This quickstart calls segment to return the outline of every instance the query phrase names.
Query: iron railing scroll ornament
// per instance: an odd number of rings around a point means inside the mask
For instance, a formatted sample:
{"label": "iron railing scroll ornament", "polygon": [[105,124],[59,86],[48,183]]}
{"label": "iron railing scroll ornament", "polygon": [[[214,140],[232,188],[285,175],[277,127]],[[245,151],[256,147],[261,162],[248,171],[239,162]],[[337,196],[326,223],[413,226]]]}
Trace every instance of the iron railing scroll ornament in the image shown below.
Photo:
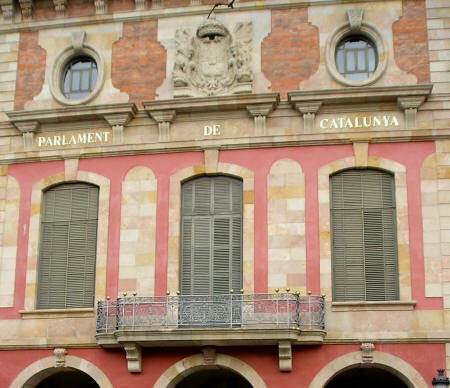
{"label": "iron railing scroll ornament", "polygon": [[119,297],[115,300],[99,301],[97,311],[97,333],[106,333],[118,330],[133,330],[148,329],[155,330],[167,328],[236,328],[265,327],[311,329],[324,329],[325,322],[324,303],[324,298],[320,296],[308,295],[302,296],[297,293],[287,292],[277,292],[262,294],[251,294],[235,293],[215,295],[177,295],[155,296],[149,297],[136,295]]}

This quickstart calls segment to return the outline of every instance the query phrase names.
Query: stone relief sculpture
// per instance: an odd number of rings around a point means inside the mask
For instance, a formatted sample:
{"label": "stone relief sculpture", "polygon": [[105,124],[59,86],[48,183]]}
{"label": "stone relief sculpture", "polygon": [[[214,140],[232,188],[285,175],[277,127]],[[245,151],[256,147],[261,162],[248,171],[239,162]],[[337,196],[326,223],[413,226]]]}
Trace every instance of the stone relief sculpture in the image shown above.
{"label": "stone relief sculpture", "polygon": [[182,28],[177,30],[175,35],[176,53],[173,73],[174,97],[194,97],[222,95],[251,92],[253,80],[252,61],[252,54],[253,26],[251,22],[241,22],[236,24],[231,35],[225,25],[213,18],[208,18],[194,31]]}

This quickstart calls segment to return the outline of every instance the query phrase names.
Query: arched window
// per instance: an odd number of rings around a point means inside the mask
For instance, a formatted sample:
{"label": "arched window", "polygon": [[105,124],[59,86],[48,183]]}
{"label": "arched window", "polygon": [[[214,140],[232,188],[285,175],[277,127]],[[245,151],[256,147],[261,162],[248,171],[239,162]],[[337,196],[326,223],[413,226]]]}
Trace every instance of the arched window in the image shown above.
{"label": "arched window", "polygon": [[350,169],[331,176],[330,189],[331,230],[333,277],[333,301],[356,301],[361,300],[372,301],[399,300],[395,196],[395,188],[394,177],[389,173],[373,169]]}
{"label": "arched window", "polygon": [[196,178],[184,183],[182,187],[182,200],[180,282],[181,293],[185,295],[201,295],[228,294],[231,289],[238,290],[242,288],[242,181],[234,178],[222,176]]}
{"label": "arched window", "polygon": [[43,206],[41,221],[38,274],[37,309],[59,309],[93,307],[94,301],[95,271],[97,236],[98,208],[98,187],[83,183],[71,183],[56,186],[46,191],[43,196]]}

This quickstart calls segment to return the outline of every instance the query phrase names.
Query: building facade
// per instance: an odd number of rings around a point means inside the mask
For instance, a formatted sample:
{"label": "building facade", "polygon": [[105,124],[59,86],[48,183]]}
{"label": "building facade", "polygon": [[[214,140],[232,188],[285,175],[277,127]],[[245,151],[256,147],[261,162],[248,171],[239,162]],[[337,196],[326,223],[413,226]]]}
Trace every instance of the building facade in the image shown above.
{"label": "building facade", "polygon": [[0,50],[0,387],[223,387],[332,387],[349,386],[430,387],[438,369],[450,369],[450,4],[445,0],[379,0],[375,1],[301,0],[236,0],[220,6],[208,0],[1,0]]}

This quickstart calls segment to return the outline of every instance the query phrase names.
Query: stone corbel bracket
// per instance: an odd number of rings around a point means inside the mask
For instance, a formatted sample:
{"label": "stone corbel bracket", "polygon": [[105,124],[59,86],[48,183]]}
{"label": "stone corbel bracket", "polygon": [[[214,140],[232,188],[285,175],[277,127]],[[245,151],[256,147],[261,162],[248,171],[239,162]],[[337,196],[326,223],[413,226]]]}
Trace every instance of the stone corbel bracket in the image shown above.
{"label": "stone corbel bracket", "polygon": [[96,14],[105,14],[106,10],[107,0],[94,0],[95,10],[96,10]]}
{"label": "stone corbel bracket", "polygon": [[397,101],[400,107],[403,109],[405,117],[405,123],[406,129],[416,129],[416,121],[417,111],[419,107],[423,104],[425,100],[425,96],[406,96],[404,97],[398,97]]}
{"label": "stone corbel bracket", "polygon": [[131,120],[136,115],[136,110],[132,110],[132,111],[124,113],[118,114],[111,114],[103,116],[110,126],[112,130],[113,136],[113,144],[118,145],[124,143],[124,128]]}
{"label": "stone corbel bracket", "polygon": [[13,122],[14,126],[23,134],[23,142],[25,151],[32,151],[34,144],[34,133],[36,132],[40,125],[39,121],[35,120],[31,120],[27,121],[17,121]]}
{"label": "stone corbel bracket", "polygon": [[[397,103],[405,113],[405,125],[406,129],[412,129],[416,128],[416,114],[419,107],[427,98],[431,93],[433,84],[420,84],[418,85],[390,86],[376,87],[359,87],[332,89],[314,90],[301,90],[288,92],[288,99],[292,106],[303,115],[305,129],[305,133],[313,128],[314,116],[319,108],[324,111],[326,110],[335,112],[344,111],[351,111],[351,107],[361,106],[362,107],[367,104],[373,104],[388,103],[393,105]],[[316,112],[314,112],[315,106],[317,106]]]}
{"label": "stone corbel bracket", "polygon": [[152,8],[156,9],[164,7],[163,6],[163,0],[152,0],[151,5],[152,3]]}
{"label": "stone corbel bracket", "polygon": [[23,134],[25,151],[32,151],[34,144],[34,134],[40,127],[42,132],[45,132],[45,124],[53,124],[61,121],[70,122],[81,122],[85,120],[99,120],[103,119],[107,121],[112,128],[113,133],[115,133],[115,142],[120,145],[123,140],[123,128],[131,119],[135,117],[138,111],[135,103],[120,103],[116,104],[90,105],[56,109],[47,109],[6,112],[12,124]]}
{"label": "stone corbel bracket", "polygon": [[290,372],[292,369],[292,346],[290,342],[291,341],[281,341],[278,343],[279,355],[279,368],[281,372]]}
{"label": "stone corbel bracket", "polygon": [[55,6],[56,16],[58,18],[62,18],[65,16],[66,0],[53,0],[54,6]]}
{"label": "stone corbel bracket", "polygon": [[244,94],[210,97],[187,97],[168,100],[161,100],[143,101],[142,104],[148,115],[158,123],[159,127],[159,137],[160,141],[166,141],[170,139],[170,125],[176,114],[183,113],[189,113],[193,118],[198,114],[201,116],[206,113],[210,113],[234,111],[239,111],[246,110],[255,117],[255,132],[257,127],[259,131],[264,132],[265,123],[265,115],[269,114],[278,105],[280,97],[278,93],[270,92],[272,93],[250,94]]}
{"label": "stone corbel bracket", "polygon": [[254,132],[256,136],[261,136],[266,135],[266,117],[273,111],[275,107],[275,102],[270,104],[262,104],[248,105],[246,108],[249,113],[254,117]]}
{"label": "stone corbel bracket", "polygon": [[373,362],[375,346],[373,343],[367,343],[362,343],[360,348],[361,350],[361,364],[363,364],[363,366],[370,366]]}
{"label": "stone corbel bracket", "polygon": [[146,6],[147,0],[135,0],[135,9],[138,11],[142,11],[146,9]]}
{"label": "stone corbel bracket", "polygon": [[139,344],[133,343],[128,343],[124,345],[124,349],[126,353],[126,355],[128,371],[132,373],[139,373],[141,372],[142,356],[141,346]]}
{"label": "stone corbel bracket", "polygon": [[360,31],[363,17],[363,9],[359,8],[351,8],[346,11],[348,21],[349,21],[350,28],[352,32],[356,32]]}
{"label": "stone corbel bracket", "polygon": [[323,103],[320,101],[311,102],[297,103],[294,104],[295,109],[302,115],[303,121],[304,133],[313,133],[315,128],[315,116]]}
{"label": "stone corbel bracket", "polygon": [[174,119],[176,115],[176,110],[168,109],[169,110],[152,111],[148,111],[148,113],[153,120],[155,120],[158,124],[159,141],[161,142],[166,141],[170,141],[170,124]]}
{"label": "stone corbel bracket", "polygon": [[21,9],[23,21],[30,21],[32,18],[33,0],[19,0],[19,2]]}
{"label": "stone corbel bracket", "polygon": [[65,359],[67,354],[67,350],[64,348],[55,348],[54,351],[55,363],[55,367],[65,367],[65,363],[66,361]]}
{"label": "stone corbel bracket", "polygon": [[0,0],[0,6],[2,11],[3,19],[6,23],[11,23],[13,22],[14,14],[14,4],[13,0]]}

